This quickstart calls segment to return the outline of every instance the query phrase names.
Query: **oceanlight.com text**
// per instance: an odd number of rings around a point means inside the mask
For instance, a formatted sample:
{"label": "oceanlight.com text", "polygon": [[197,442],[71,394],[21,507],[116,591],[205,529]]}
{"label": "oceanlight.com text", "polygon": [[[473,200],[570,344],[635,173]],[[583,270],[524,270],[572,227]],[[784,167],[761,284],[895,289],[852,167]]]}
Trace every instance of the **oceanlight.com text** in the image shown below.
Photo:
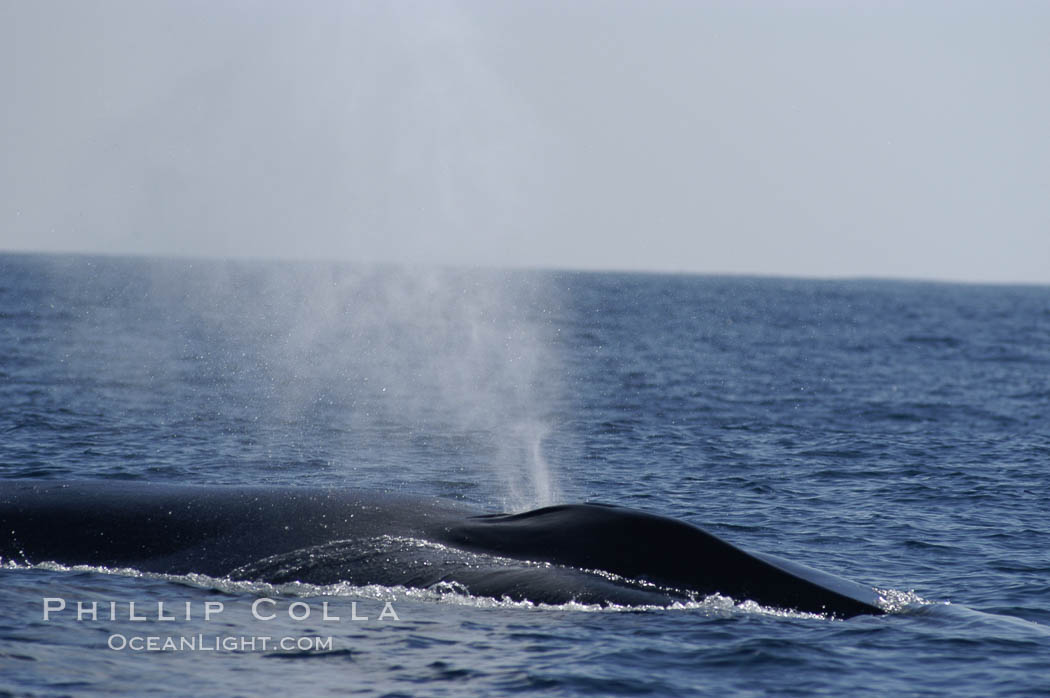
{"label": "oceanlight.com text", "polygon": [[332,651],[334,639],[330,636],[273,637],[266,636],[209,635],[201,634],[187,636],[169,635],[127,635],[116,633],[109,636],[106,646],[115,651],[149,652],[197,651],[254,652],[279,651],[288,652],[323,652]]}

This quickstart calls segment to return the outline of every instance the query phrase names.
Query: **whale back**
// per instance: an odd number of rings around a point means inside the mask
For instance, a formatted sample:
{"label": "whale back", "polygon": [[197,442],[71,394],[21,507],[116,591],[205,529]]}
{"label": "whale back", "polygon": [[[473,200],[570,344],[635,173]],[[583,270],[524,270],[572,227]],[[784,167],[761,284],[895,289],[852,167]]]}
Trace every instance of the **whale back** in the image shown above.
{"label": "whale back", "polygon": [[576,504],[549,507],[519,514],[478,516],[452,527],[447,534],[449,543],[467,549],[493,551],[506,556],[607,571],[632,580],[645,580],[663,587],[690,591],[700,595],[722,593],[738,599],[750,599],[765,605],[843,616],[881,612],[874,589],[808,567],[771,556],[751,554],[692,524],[636,510],[603,504]]}
{"label": "whale back", "polygon": [[130,481],[97,481],[68,483],[0,481],[0,557],[23,562],[51,561],[112,567],[130,567],[144,571],[181,574],[194,572],[223,577],[236,568],[271,555],[340,540],[384,535],[421,536],[431,527],[439,527],[473,513],[459,504],[384,493],[308,487],[167,485]]}
{"label": "whale back", "polygon": [[423,588],[456,583],[472,594],[554,603],[573,601],[634,605],[665,605],[717,593],[770,606],[843,616],[881,612],[875,590],[777,557],[749,553],[689,523],[626,508],[597,504],[560,505],[517,514],[476,515],[470,508],[454,502],[386,493],[328,488],[163,485],[138,482],[91,482],[71,483],[0,481],[0,556],[5,560],[132,568],[148,572],[207,575],[248,580],[401,585]]}

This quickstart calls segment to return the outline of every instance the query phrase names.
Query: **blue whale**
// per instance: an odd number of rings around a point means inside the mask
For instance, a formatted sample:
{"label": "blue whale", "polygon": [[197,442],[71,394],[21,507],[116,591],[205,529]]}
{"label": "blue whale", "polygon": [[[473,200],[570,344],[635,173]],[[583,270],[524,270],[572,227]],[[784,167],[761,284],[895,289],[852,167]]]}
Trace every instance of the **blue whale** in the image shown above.
{"label": "blue whale", "polygon": [[122,481],[61,482],[0,480],[0,556],[5,560],[113,567],[172,574],[198,573],[223,578],[271,582],[376,584],[417,588],[453,588],[473,595],[555,604],[573,601],[598,605],[668,606],[716,593],[769,606],[841,617],[883,613],[875,589],[769,555],[750,553],[688,523],[627,508],[598,504],[557,505],[517,514],[482,514],[461,503],[381,492],[308,487],[177,485]]}

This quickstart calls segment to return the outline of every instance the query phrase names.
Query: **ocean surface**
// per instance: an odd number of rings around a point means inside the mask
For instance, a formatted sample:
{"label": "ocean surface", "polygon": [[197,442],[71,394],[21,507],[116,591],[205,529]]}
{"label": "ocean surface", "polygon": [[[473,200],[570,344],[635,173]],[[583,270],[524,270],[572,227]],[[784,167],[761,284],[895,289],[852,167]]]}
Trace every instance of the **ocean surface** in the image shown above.
{"label": "ocean surface", "polygon": [[[879,588],[891,613],[837,620],[716,596],[670,609],[605,609],[577,604],[550,607],[468,596],[458,590],[264,584],[9,560],[0,565],[0,690],[17,695],[152,694],[565,695],[1039,695],[1050,689],[1050,287],[531,271],[503,272],[282,262],[239,262],[0,254],[0,478],[38,480],[144,480],[175,483],[313,485],[390,490],[458,500],[488,511],[518,511],[555,502],[597,501],[634,507],[692,522],[747,549],[778,555]],[[75,616],[76,602],[97,603],[97,618]],[[68,607],[44,620],[44,607],[58,598]],[[171,638],[194,639],[194,648],[162,647]],[[259,637],[294,640],[290,646],[261,646]]]}

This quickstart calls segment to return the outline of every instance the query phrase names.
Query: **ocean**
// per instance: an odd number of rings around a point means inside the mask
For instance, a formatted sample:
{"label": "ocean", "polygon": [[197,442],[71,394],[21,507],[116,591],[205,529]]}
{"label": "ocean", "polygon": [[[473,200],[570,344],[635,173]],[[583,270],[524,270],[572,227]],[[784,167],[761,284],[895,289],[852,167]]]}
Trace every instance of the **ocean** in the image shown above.
{"label": "ocean", "polygon": [[1050,686],[1050,287],[869,280],[823,280],[527,270],[493,271],[351,264],[0,254],[0,477],[22,481],[124,480],[207,485],[271,485],[377,489],[454,500],[491,512],[521,511],[553,503],[591,501],[632,507],[696,524],[748,550],[771,553],[878,588],[890,613],[845,620],[778,609],[720,595],[662,609],[541,604],[473,596],[450,584],[426,588],[262,583],[7,559],[0,566],[0,692],[12,695],[156,694],[561,695],[1046,695]]}

